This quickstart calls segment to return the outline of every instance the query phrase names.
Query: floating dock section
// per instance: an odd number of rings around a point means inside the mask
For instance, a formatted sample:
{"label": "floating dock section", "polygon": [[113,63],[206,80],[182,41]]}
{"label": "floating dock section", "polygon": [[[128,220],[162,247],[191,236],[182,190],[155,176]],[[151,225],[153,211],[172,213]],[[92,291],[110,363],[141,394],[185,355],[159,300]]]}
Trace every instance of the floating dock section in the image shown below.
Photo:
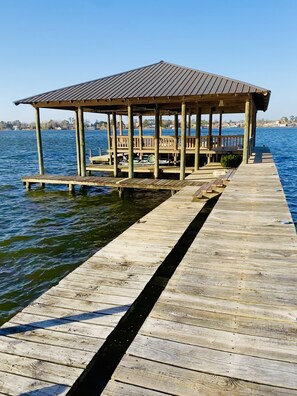
{"label": "floating dock section", "polygon": [[297,350],[296,343],[297,321],[297,256],[296,233],[274,163],[269,153],[259,151],[251,159],[249,164],[241,165],[196,236],[150,312],[120,360],[103,390],[91,389],[89,393],[81,392],[78,387],[86,378],[95,355],[100,358],[100,350],[104,349],[110,334],[120,326],[136,300],[178,243],[197,215],[205,206],[204,201],[192,201],[198,186],[187,186],[144,217],[5,324],[1,329],[0,344],[0,395],[82,395],[102,394],[106,396],[125,395],[238,395],[297,395]]}

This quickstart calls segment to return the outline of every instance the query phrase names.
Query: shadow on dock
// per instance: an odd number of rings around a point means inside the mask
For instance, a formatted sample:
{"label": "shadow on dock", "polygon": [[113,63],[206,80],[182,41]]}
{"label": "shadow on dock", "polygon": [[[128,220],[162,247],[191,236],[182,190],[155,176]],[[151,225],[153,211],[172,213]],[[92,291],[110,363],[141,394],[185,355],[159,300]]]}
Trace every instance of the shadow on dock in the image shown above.
{"label": "shadow on dock", "polygon": [[79,396],[83,395],[94,396],[98,396],[104,389],[122,358],[156,303],[161,294],[199,232],[217,201],[218,196],[209,200],[190,224],[181,237],[160,266],[146,286],[116,327],[110,334],[102,346],[67,395],[72,396]]}
{"label": "shadow on dock", "polygon": [[0,336],[7,336],[28,331],[35,328],[40,328],[44,329],[60,325],[65,321],[76,322],[88,320],[98,317],[106,315],[111,315],[119,313],[128,311],[130,305],[124,305],[122,306],[114,307],[106,309],[90,312],[86,312],[81,314],[65,316],[58,319],[52,319],[39,321],[30,323],[31,324],[6,327],[0,328]]}

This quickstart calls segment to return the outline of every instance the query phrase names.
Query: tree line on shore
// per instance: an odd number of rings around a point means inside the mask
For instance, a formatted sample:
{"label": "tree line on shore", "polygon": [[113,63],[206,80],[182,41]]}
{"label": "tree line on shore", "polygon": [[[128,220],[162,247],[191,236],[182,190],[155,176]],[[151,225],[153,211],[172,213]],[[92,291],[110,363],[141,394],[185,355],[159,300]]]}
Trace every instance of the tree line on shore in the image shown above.
{"label": "tree line on shore", "polygon": [[[74,118],[70,118],[67,120],[52,120],[41,122],[41,129],[46,130],[71,130],[75,129],[75,122]],[[269,127],[286,126],[297,127],[297,116],[291,116],[289,117],[283,117],[278,120],[273,120],[257,119],[257,127]],[[33,130],[37,127],[34,121],[29,123],[16,120],[14,121],[0,121],[0,130]],[[107,121],[96,121],[92,123],[85,119],[84,125],[86,129],[97,130],[107,130]],[[230,120],[228,121],[224,121],[222,125],[224,128],[233,127],[244,127],[244,121],[234,121]],[[161,125],[164,129],[174,129],[174,123],[173,119],[167,119],[163,118]],[[154,128],[154,118],[145,118],[143,121],[143,129]],[[208,127],[208,120],[201,120],[202,127]],[[219,124],[218,120],[213,120],[213,128],[217,128]],[[191,122],[191,127],[195,129],[195,117],[192,117]],[[138,120],[136,117],[134,121],[134,126],[138,128]],[[123,121],[122,126],[124,130],[127,126]],[[119,121],[118,126],[119,128]]]}

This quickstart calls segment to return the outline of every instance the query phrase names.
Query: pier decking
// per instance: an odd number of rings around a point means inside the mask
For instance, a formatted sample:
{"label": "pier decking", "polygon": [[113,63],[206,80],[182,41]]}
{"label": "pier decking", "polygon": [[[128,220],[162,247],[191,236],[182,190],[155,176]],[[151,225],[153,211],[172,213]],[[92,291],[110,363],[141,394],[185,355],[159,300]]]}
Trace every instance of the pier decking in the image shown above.
{"label": "pier decking", "polygon": [[0,331],[0,394],[19,395],[34,391],[33,395],[62,395],[66,394],[124,315],[165,258],[171,251],[186,229],[205,204],[201,202],[192,202],[192,197],[197,187],[187,186],[140,220],[62,280],[59,284],[48,291],[5,324]]}
{"label": "pier decking", "polygon": [[[296,233],[275,166],[269,153],[257,152],[249,163],[241,165],[204,224],[116,369],[102,394],[109,396],[124,395],[236,395],[297,395],[297,350],[296,345],[297,319],[297,256]],[[204,207],[204,201],[193,202],[193,196],[199,187],[188,185],[140,220],[5,324],[0,331],[0,395],[65,395],[84,371],[98,350],[103,349],[107,338],[119,323],[162,263],[169,255],[193,220]]]}
{"label": "pier decking", "polygon": [[297,269],[297,254],[296,235],[276,170],[269,154],[255,155],[256,162],[262,159],[261,163],[242,165],[215,207],[147,319],[119,365],[103,394],[107,396],[122,395],[216,395],[220,394],[245,395],[297,395],[297,349],[296,344],[297,318],[296,291]]}
{"label": "pier decking", "polygon": [[[73,176],[53,175],[40,175],[26,176],[22,177],[22,181],[28,190],[35,184],[67,185],[70,191],[73,191],[75,186],[108,187],[122,189],[139,189],[162,190],[178,191],[187,186],[202,186],[205,181],[210,181],[218,179],[222,179],[229,180],[233,174],[233,170],[226,170],[222,172],[222,166],[218,163],[213,163],[203,167],[197,171],[193,173],[185,180],[160,179],[142,178],[129,178],[121,177],[99,176],[92,176],[86,177],[71,175]],[[194,171],[192,168],[189,173]],[[215,174],[216,170],[219,174]]]}

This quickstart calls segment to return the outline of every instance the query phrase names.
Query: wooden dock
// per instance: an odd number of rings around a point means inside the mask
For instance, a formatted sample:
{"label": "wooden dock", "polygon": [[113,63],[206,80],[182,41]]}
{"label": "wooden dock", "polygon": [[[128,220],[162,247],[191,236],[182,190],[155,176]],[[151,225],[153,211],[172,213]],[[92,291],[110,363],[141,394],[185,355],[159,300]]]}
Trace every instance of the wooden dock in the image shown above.
{"label": "wooden dock", "polygon": [[147,319],[121,361],[103,394],[107,396],[124,395],[229,395],[297,395],[297,348],[296,343],[297,321],[297,255],[296,234],[274,163],[269,154],[255,155],[256,163],[241,166],[213,210]]}
{"label": "wooden dock", "polygon": [[[270,154],[257,152],[248,165],[241,165],[187,251],[167,285],[118,365],[102,394],[107,396],[124,395],[138,396],[177,395],[297,395],[297,350],[296,343],[297,321],[297,256],[296,233],[275,166]],[[108,336],[122,324],[132,305],[179,242],[187,229],[204,207],[204,201],[193,202],[193,197],[200,187],[188,185],[141,219],[48,291],[15,316],[0,329],[0,395],[67,395],[97,353],[104,349]]]}
{"label": "wooden dock", "polygon": [[0,395],[65,395],[79,377],[134,301],[144,288],[155,272],[183,234],[185,230],[203,207],[205,202],[192,202],[192,197],[198,186],[187,186],[144,217],[67,276],[57,285],[44,294],[15,316],[0,329]]}
{"label": "wooden dock", "polygon": [[[225,171],[227,175],[225,179],[228,179],[230,173],[226,171],[222,170],[222,166],[217,163],[204,166],[196,172],[190,171],[193,173],[185,180],[160,179],[144,178],[131,178],[102,176],[84,176],[45,175],[40,175],[26,176],[22,177],[22,181],[28,190],[35,184],[39,184],[43,185],[47,184],[60,185],[67,185],[70,192],[74,191],[75,186],[109,187],[121,190],[126,189],[140,189],[161,190],[178,191],[187,186],[201,186],[206,180],[211,181],[224,176]],[[220,172],[216,175],[216,171]]]}

